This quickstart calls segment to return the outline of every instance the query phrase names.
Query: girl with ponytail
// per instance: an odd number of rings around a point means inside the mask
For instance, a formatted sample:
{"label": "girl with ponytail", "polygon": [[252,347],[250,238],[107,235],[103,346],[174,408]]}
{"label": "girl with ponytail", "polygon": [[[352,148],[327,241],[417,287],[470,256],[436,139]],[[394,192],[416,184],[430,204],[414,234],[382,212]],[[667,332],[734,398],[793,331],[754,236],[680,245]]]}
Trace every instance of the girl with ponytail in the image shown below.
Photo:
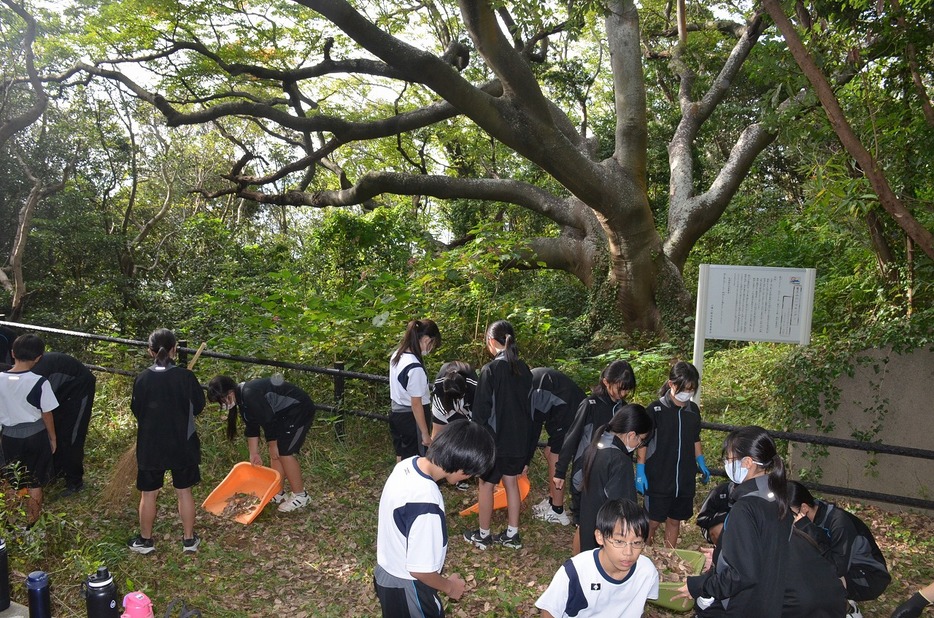
{"label": "girl with ponytail", "polygon": [[598,548],[595,536],[597,513],[607,500],[626,499],[636,502],[635,479],[633,469],[633,458],[635,451],[645,443],[652,431],[652,421],[642,405],[629,404],[622,407],[607,424],[597,429],[584,455],[579,517],[580,551],[588,551]]}
{"label": "girl with ponytail", "polygon": [[431,441],[426,411],[431,399],[431,389],[423,361],[423,356],[440,346],[441,336],[437,324],[428,319],[410,321],[396,350],[392,353],[390,363],[390,394],[391,402],[390,429],[397,460],[424,454]]}
{"label": "girl with ponytail", "polygon": [[696,616],[723,616],[781,618],[789,558],[789,548],[793,519],[789,511],[787,482],[784,465],[773,440],[766,430],[757,426],[748,426],[732,431],[723,444],[724,469],[735,487],[731,495],[732,506],[714,553],[712,568],[702,575],[689,577],[676,598],[694,597]]}
{"label": "girl with ponytail", "polygon": [[[518,483],[518,476],[524,473],[533,451],[530,447],[532,427],[530,394],[532,390],[532,374],[526,363],[519,358],[514,329],[509,322],[500,319],[487,329],[485,341],[487,351],[495,358],[480,371],[471,419],[489,430],[494,437],[496,448],[496,458],[494,468],[481,477],[479,483],[479,529],[464,532],[463,538],[478,548],[485,549],[495,543],[515,549],[523,547],[518,531],[521,502]],[[502,479],[507,498],[507,530],[494,536],[491,531],[494,486]]]}
{"label": "girl with ponytail", "polygon": [[192,487],[200,481],[200,442],[196,431],[194,417],[203,410],[205,403],[204,393],[195,375],[188,369],[174,365],[177,349],[177,341],[173,331],[159,328],[151,334],[148,341],[148,352],[154,363],[138,375],[134,383],[131,405],[131,409],[138,422],[137,441],[137,487],[141,493],[139,508],[140,533],[127,544],[132,551],[145,554],[155,550],[152,534],[157,508],[157,497],[164,483],[165,472],[170,470],[178,501],[178,510],[183,526],[183,551],[196,552],[201,539],[194,533],[195,511]]}

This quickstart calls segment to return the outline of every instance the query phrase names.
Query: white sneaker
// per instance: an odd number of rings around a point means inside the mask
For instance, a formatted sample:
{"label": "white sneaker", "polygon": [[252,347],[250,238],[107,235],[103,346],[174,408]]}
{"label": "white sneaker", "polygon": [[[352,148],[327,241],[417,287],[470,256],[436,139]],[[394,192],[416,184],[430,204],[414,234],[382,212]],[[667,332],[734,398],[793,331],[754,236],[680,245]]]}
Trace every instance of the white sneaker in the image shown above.
{"label": "white sneaker", "polygon": [[561,513],[556,513],[550,506],[546,511],[532,514],[535,518],[551,523],[556,523],[565,526],[570,524],[571,522],[566,510]]}
{"label": "white sneaker", "polygon": [[532,510],[533,514],[537,515],[551,509],[550,498],[547,497],[538,504],[533,505]]}
{"label": "white sneaker", "polygon": [[278,512],[290,512],[307,506],[310,502],[310,498],[306,492],[302,492],[301,494],[291,493],[288,498],[278,506]]}
{"label": "white sneaker", "polygon": [[283,489],[270,499],[271,503],[276,504],[280,504],[284,502],[289,496],[289,492]]}
{"label": "white sneaker", "polygon": [[863,615],[859,609],[855,601],[851,600],[848,600],[848,612],[845,618],[863,618]]}

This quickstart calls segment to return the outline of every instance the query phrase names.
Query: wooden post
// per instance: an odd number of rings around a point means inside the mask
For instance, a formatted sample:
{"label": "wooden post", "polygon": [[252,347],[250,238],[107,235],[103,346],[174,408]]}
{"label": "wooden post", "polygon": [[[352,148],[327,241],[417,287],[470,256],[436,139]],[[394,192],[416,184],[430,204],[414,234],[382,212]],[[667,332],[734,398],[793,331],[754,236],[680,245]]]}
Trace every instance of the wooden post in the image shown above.
{"label": "wooden post", "polygon": [[[334,404],[337,408],[336,413],[336,419],[334,427],[336,437],[339,441],[343,441],[345,437],[344,414],[343,409],[345,377],[341,374],[334,375]],[[344,362],[334,362],[334,368],[339,371],[343,371],[345,367]]]}

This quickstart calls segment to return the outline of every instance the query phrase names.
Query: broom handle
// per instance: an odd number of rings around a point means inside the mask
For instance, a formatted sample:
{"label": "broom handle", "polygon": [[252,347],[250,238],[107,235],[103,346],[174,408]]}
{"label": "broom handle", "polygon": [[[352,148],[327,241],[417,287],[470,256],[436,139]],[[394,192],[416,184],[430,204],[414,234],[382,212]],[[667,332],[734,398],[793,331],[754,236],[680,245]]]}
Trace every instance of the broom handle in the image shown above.
{"label": "broom handle", "polygon": [[188,370],[192,370],[206,346],[206,342],[202,342],[191,361],[189,363],[187,367]]}

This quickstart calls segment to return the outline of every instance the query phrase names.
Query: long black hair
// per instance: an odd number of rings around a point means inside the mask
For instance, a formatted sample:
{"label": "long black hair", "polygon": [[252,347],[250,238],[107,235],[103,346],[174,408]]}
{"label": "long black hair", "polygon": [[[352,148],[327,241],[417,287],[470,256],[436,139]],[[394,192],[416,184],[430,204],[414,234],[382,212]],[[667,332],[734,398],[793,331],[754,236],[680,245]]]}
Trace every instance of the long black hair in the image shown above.
{"label": "long black hair", "polygon": [[468,363],[456,360],[449,363],[442,378],[442,394],[440,398],[442,403],[446,408],[450,408],[453,402],[459,399],[464,398],[467,392],[467,383],[464,374],[469,373],[472,369]]}
{"label": "long black hair", "polygon": [[[224,399],[229,392],[236,389],[237,384],[231,377],[224,375],[218,375],[209,381],[207,387],[207,399],[212,402],[219,403]],[[235,405],[227,409],[227,424],[226,433],[228,440],[232,440],[236,437],[237,431],[237,419],[238,413],[237,406]]]}
{"label": "long black hair", "polygon": [[417,358],[420,363],[423,362],[420,340],[422,336],[429,336],[432,340],[432,349],[437,348],[441,343],[441,338],[440,331],[437,325],[433,320],[427,319],[413,320],[408,323],[404,334],[391,360],[391,365],[395,366],[398,362],[402,354],[407,352],[413,354]]}
{"label": "long black hair", "polygon": [[588,489],[591,472],[596,455],[600,448],[599,444],[604,433],[608,431],[617,434],[627,434],[634,431],[637,435],[646,434],[651,434],[654,424],[644,407],[638,404],[627,404],[619,409],[608,423],[598,428],[594,433],[592,439],[585,452],[582,477],[582,486],[584,490]]}
{"label": "long black hair", "polygon": [[171,361],[170,354],[171,350],[177,346],[177,339],[173,331],[164,328],[160,328],[152,332],[148,339],[148,345],[149,349],[154,355],[155,364],[162,367],[166,367]]}
{"label": "long black hair", "polygon": [[738,459],[749,456],[756,465],[766,472],[768,476],[768,485],[779,506],[780,517],[784,518],[789,509],[789,499],[788,486],[784,464],[777,451],[774,441],[767,430],[759,426],[752,425],[733,430],[725,439],[723,445],[723,456]]}
{"label": "long black hair", "polygon": [[602,396],[607,395],[606,387],[604,381],[610,384],[615,385],[621,390],[627,391],[631,393],[635,391],[636,385],[635,375],[632,367],[626,360],[615,360],[608,364],[601,373],[598,383],[591,388],[591,393],[596,396]]}
{"label": "long black hair", "polygon": [[519,356],[515,333],[514,329],[510,322],[503,320],[499,320],[490,325],[486,333],[486,339],[495,341],[504,347],[503,350],[504,358],[509,364],[513,374],[518,375],[522,372],[518,362]]}

